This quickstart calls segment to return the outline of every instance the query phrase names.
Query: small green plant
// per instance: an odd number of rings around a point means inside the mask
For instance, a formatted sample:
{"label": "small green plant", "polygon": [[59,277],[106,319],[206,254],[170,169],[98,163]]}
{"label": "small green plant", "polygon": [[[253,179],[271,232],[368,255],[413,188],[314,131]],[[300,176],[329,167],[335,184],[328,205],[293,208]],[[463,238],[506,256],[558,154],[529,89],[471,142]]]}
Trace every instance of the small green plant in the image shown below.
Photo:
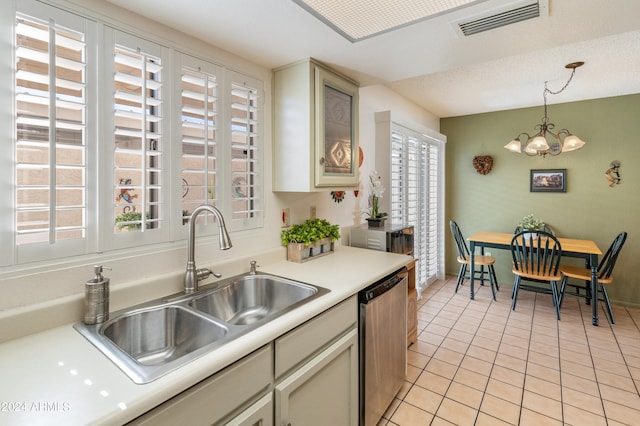
{"label": "small green plant", "polygon": [[291,243],[302,243],[306,245],[312,244],[324,238],[330,238],[332,242],[340,239],[339,225],[333,225],[325,219],[309,219],[301,224],[294,224],[289,229],[281,231],[281,241],[283,246],[287,246]]}
{"label": "small green plant", "polygon": [[[126,229],[131,230],[140,229],[142,225],[141,223],[142,219],[141,213],[133,211],[128,211],[130,212],[123,213],[116,217],[115,220],[118,229]],[[127,223],[129,222],[137,222],[135,223]],[[148,214],[147,217],[148,220]]]}
{"label": "small green plant", "polygon": [[519,224],[522,230],[533,230],[540,231],[544,229],[544,222],[535,219],[533,214],[529,214],[522,218]]}

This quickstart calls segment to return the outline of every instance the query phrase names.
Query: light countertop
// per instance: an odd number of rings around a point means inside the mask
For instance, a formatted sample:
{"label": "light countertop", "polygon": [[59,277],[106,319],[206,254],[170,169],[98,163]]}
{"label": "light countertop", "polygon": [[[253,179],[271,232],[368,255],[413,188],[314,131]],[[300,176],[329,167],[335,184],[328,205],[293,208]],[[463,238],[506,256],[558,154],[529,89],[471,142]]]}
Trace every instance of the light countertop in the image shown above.
{"label": "light countertop", "polygon": [[142,385],[135,384],[120,370],[69,324],[9,341],[0,345],[0,362],[3,377],[0,386],[0,425],[25,424],[31,425],[44,424],[123,424],[133,419],[297,326],[354,294],[366,286],[405,265],[412,259],[408,256],[342,246],[337,246],[334,253],[300,264],[283,260],[261,266],[258,271],[277,275],[327,288],[330,292],[187,364],[150,383]]}

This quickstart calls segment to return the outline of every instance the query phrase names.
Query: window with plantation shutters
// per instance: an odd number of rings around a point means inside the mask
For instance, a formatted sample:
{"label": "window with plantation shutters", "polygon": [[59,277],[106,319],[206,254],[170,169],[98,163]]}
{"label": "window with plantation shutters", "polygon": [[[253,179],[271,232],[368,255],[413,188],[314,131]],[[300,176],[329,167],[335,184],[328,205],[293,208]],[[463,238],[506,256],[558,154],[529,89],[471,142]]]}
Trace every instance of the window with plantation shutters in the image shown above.
{"label": "window with plantation shutters", "polygon": [[[81,11],[71,12],[38,0],[19,0],[13,14],[0,15],[3,28],[13,29],[14,40],[0,45],[0,50],[14,67],[0,68],[0,88],[9,95],[0,104],[0,116],[5,124],[4,133],[9,145],[0,154],[0,189],[6,200],[0,207],[0,267],[17,266],[16,271],[42,267],[43,262],[76,262],[76,255],[96,260],[101,254],[133,249],[137,254],[155,250],[155,246],[185,239],[188,215],[200,204],[214,204],[223,214],[229,232],[263,227],[264,222],[262,156],[264,81],[181,51],[178,45],[167,46],[152,36],[113,22],[106,23],[100,16],[83,17]],[[203,226],[198,235],[217,234],[218,226]],[[202,226],[216,220],[213,216],[205,213],[197,218]]]}
{"label": "window with plantation shutters", "polygon": [[259,94],[258,82],[240,74],[230,73],[230,90],[231,169],[231,220],[235,229],[239,229],[259,223],[262,206],[262,190],[259,166],[260,162],[259,139],[259,123],[261,119],[261,100]]}
{"label": "window with plantation shutters", "polygon": [[164,217],[164,203],[162,183],[164,147],[163,130],[163,93],[162,64],[160,58],[139,48],[116,44],[113,52],[114,70],[114,159],[113,205],[115,221],[114,228],[115,232],[143,232],[160,228]]}
{"label": "window with plantation shutters", "polygon": [[86,44],[82,21],[77,19],[59,21],[52,17],[44,20],[18,13],[15,22],[15,138],[14,159],[15,217],[14,237],[19,261],[29,261],[31,257],[46,258],[81,253],[86,248],[87,230],[87,207],[86,62]]}
{"label": "window with plantation shutters", "polygon": [[[182,208],[183,224],[187,224],[187,218],[194,209],[202,204],[217,205],[219,193],[216,189],[217,177],[219,124],[218,105],[218,79],[214,72],[207,70],[205,66],[195,66],[187,65],[182,67],[180,79],[181,109],[182,180]],[[213,215],[200,215],[198,221],[214,221]]]}
{"label": "window with plantation shutters", "polygon": [[443,194],[444,189],[442,177],[444,173],[443,142],[437,140],[393,123],[391,131],[391,218],[393,223],[400,223],[414,226],[414,256],[419,260],[416,266],[416,281],[419,288],[423,288],[443,274],[444,257]]}

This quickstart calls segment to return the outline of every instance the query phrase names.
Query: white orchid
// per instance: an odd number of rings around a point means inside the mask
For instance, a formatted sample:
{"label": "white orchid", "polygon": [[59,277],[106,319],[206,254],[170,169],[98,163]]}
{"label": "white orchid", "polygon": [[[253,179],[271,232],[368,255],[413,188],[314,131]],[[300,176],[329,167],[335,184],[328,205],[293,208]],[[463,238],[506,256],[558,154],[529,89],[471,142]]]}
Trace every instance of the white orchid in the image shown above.
{"label": "white orchid", "polygon": [[372,171],[369,177],[371,185],[371,191],[369,199],[369,210],[368,212],[370,217],[373,218],[385,217],[387,213],[379,213],[379,199],[382,198],[385,189],[382,183],[381,178],[377,171]]}
{"label": "white orchid", "polygon": [[382,198],[385,189],[382,183],[381,178],[377,171],[373,171],[370,175],[371,188],[371,192],[373,196],[378,198]]}

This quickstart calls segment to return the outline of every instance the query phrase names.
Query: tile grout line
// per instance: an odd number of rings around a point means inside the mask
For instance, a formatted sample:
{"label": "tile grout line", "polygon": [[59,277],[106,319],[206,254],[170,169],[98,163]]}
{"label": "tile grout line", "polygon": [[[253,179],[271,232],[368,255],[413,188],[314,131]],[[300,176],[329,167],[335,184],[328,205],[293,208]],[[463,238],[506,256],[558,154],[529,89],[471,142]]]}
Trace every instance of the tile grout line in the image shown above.
{"label": "tile grout line", "polygon": [[[506,312],[498,309],[502,307],[500,301],[494,302],[491,297],[490,299],[474,305],[473,301],[461,298],[460,290],[457,294],[452,290],[455,286],[455,282],[450,278],[441,281],[441,284],[428,293],[423,300],[419,302],[418,310],[424,309],[432,312],[423,312],[427,319],[420,319],[421,326],[418,334],[425,338],[424,334],[431,325],[442,327],[443,335],[438,334],[438,338],[442,338],[436,346],[429,342],[429,339],[421,340],[427,347],[427,351],[420,352],[413,350],[419,356],[429,357],[423,367],[417,367],[422,362],[416,362],[411,368],[415,368],[416,376],[411,382],[407,381],[408,386],[402,398],[398,398],[397,406],[383,419],[388,422],[381,424],[397,425],[389,419],[397,413],[399,408],[403,403],[420,410],[432,417],[430,424],[434,424],[445,419],[437,415],[438,411],[442,406],[446,397],[466,407],[476,410],[474,423],[480,422],[480,413],[487,417],[503,421],[507,421],[493,415],[481,411],[482,404],[487,399],[487,392],[492,373],[496,367],[496,361],[501,352],[500,349],[503,344],[509,344],[505,340],[505,334],[509,326],[509,320],[520,320],[511,309],[506,309],[507,313],[506,317],[502,315]],[[601,383],[596,374],[596,362],[595,358],[601,359],[603,355],[596,357],[595,349],[606,351],[610,349],[602,345],[608,341],[615,338],[617,353],[616,357],[621,356],[629,378],[633,384],[636,394],[640,396],[638,389],[640,386],[640,381],[634,380],[631,367],[627,359],[632,353],[635,357],[635,346],[631,340],[632,345],[628,345],[625,341],[635,338],[635,333],[640,333],[640,328],[637,321],[634,317],[634,313],[625,306],[623,311],[626,316],[618,316],[624,318],[632,322],[623,328],[614,329],[610,324],[592,329],[588,327],[587,320],[589,320],[591,315],[591,309],[587,309],[578,301],[575,310],[570,311],[572,321],[566,323],[570,327],[566,328],[562,327],[563,323],[555,321],[555,329],[550,324],[544,323],[538,323],[535,321],[536,317],[540,318],[544,313],[539,308],[547,309],[542,304],[542,297],[535,293],[533,300],[525,302],[522,306],[527,308],[527,312],[531,309],[530,314],[526,314],[526,318],[529,323],[526,328],[520,329],[525,332],[529,331],[527,350],[524,368],[524,380],[522,386],[522,395],[520,399],[519,415],[517,424],[521,424],[524,407],[523,404],[525,396],[525,388],[531,359],[531,351],[533,350],[537,353],[544,353],[544,346],[536,348],[536,344],[545,345],[549,346],[545,340],[555,330],[555,335],[554,334],[552,343],[557,343],[556,351],[558,363],[558,378],[560,393],[559,397],[561,421],[564,425],[566,413],[565,408],[565,389],[563,375],[562,360],[562,356],[561,333],[570,333],[577,332],[576,337],[583,332],[584,338],[567,341],[577,344],[586,345],[589,352],[589,356],[585,357],[585,361],[590,360],[591,368],[595,376],[594,382],[598,392],[598,396],[591,394],[594,397],[599,397],[602,410],[602,415],[588,410],[588,414],[600,417],[607,423],[614,420],[607,416],[605,409],[601,386],[607,383]],[[444,346],[447,339],[462,343],[466,343],[466,348],[464,353],[460,353],[462,357],[460,361],[457,365],[451,364],[455,369],[450,379],[435,372],[428,372],[447,379],[446,388],[442,390],[442,399],[435,409],[435,413],[431,413],[418,405],[411,404],[405,400],[407,396],[416,386],[422,387],[416,383],[418,378],[427,371],[433,360],[435,355],[439,350],[444,349],[456,352],[458,351]],[[451,389],[456,377],[463,367],[463,362],[467,357],[491,363],[486,382],[479,401],[477,408],[446,396]],[[492,361],[487,361],[470,355],[469,351],[474,341],[484,329],[495,331],[491,326],[487,327],[481,325],[489,319],[489,317],[495,313],[498,321],[488,321],[497,324],[501,330],[498,340],[495,341],[498,345],[492,357]],[[451,325],[443,325],[435,322],[440,315],[446,311],[447,315],[456,318],[445,318],[451,321],[442,321],[442,324],[451,323]],[[460,320],[468,316],[468,327],[473,329],[473,333],[463,328],[453,328],[460,324],[464,325]],[[626,409],[637,410],[634,406],[629,406],[629,403],[622,402],[610,401],[616,404],[620,405]],[[564,373],[581,379],[593,381],[577,373],[572,375],[573,370]],[[455,336],[451,334],[454,330],[471,335],[469,340],[463,335]],[[533,334],[538,328],[542,335],[536,341],[532,341]],[[613,369],[604,369],[603,373],[615,375],[620,375]],[[610,386],[618,390],[633,393],[626,388],[618,387],[614,384]],[[479,391],[480,389],[461,382],[455,383]],[[554,417],[550,417],[535,410],[528,409],[538,414],[556,420]],[[535,375],[536,378],[543,381],[549,381],[543,376]],[[514,329],[515,333],[511,331],[509,334],[519,338],[518,331]],[[573,351],[572,345],[567,345],[566,351]],[[437,359],[437,361],[449,364],[449,362],[445,359]],[[581,409],[572,404],[566,404],[574,409]],[[496,396],[496,398],[512,404],[514,403]],[[505,369],[512,370],[514,366],[504,366]],[[536,364],[544,368],[545,364],[536,362]],[[491,340],[497,336],[485,337]],[[612,361],[621,366],[620,361]],[[627,353],[623,349],[623,347],[628,347]],[[570,389],[580,391],[571,387],[566,390]],[[506,356],[511,356],[506,353],[502,353]],[[579,327],[576,329],[573,328],[574,325]],[[520,328],[516,323],[515,328]],[[527,307],[527,303],[533,304]],[[476,370],[468,370],[473,373]],[[485,349],[482,345],[478,347]],[[536,395],[539,392],[533,391]],[[451,310],[446,308],[451,306]],[[588,364],[583,366],[588,368]],[[515,347],[521,347],[516,344]],[[606,357],[602,360],[606,361]],[[469,309],[473,306],[474,309]],[[517,355],[516,358],[520,359]]]}

